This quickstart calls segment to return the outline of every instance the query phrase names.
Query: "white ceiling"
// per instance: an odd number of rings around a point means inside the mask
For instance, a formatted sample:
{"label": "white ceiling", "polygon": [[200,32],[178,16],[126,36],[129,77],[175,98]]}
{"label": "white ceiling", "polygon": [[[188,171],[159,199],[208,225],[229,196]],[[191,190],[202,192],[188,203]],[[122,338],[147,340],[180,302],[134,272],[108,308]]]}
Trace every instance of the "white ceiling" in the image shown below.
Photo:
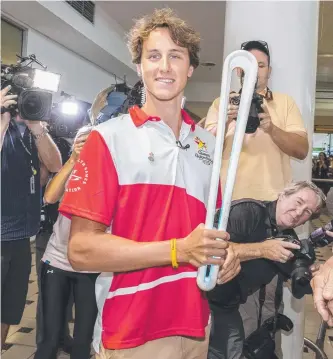
{"label": "white ceiling", "polygon": [[225,1],[171,1],[167,2],[161,1],[98,1],[98,5],[100,6],[127,32],[134,24],[133,20],[147,14],[152,12],[155,8],[160,8],[169,7],[175,10],[178,15],[190,23],[201,35],[201,52],[200,61],[203,62],[211,61],[216,63],[216,67],[209,69],[200,66],[194,73],[192,80],[203,82],[220,82],[223,59],[223,39],[224,35]]}
{"label": "white ceiling", "polygon": [[[225,1],[219,1],[127,1],[99,1],[98,4],[127,32],[133,24],[134,19],[151,12],[156,8],[169,7],[175,9],[179,16],[186,20],[201,34],[202,40],[201,62],[211,61],[216,63],[215,68],[206,68],[200,67],[194,72],[193,81],[208,82],[220,82],[222,68],[223,56],[224,23],[225,13]],[[318,54],[317,83],[319,88],[333,90],[333,1],[322,1],[320,5],[318,40]],[[203,20],[209,18],[209,22]]]}

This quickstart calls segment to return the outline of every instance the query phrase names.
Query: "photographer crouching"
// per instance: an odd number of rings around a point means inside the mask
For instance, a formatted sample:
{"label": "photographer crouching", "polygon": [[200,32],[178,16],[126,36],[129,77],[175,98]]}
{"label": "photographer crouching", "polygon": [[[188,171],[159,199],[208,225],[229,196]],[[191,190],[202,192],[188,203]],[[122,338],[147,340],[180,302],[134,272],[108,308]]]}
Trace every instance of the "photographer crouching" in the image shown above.
{"label": "photographer crouching", "polygon": [[40,121],[22,119],[15,109],[17,102],[17,94],[8,95],[11,85],[1,90],[1,214],[1,311],[2,315],[1,322],[1,340],[4,345],[10,325],[16,325],[20,323],[23,313],[28,287],[28,283],[31,267],[30,237],[35,235],[39,229],[41,205],[41,187],[48,178],[48,172],[58,172],[61,167],[61,158],[57,147]]}
{"label": "photographer crouching", "polygon": [[[278,313],[282,298],[283,281],[292,278],[292,287],[293,295],[298,298],[311,292],[310,283],[310,267],[315,260],[314,247],[309,240],[299,241],[293,229],[303,224],[316,215],[325,204],[325,197],[321,190],[311,182],[301,181],[292,184],[281,193],[276,201],[265,202],[248,199],[244,199],[233,202],[230,212],[227,231],[230,235],[230,243],[242,263],[241,273],[231,282],[215,287],[212,291],[207,293],[210,303],[213,318],[208,357],[210,359],[237,359],[244,358],[259,359],[263,358],[267,359],[276,358],[274,336],[275,332],[281,328],[292,329],[292,323],[288,318]],[[278,279],[274,296],[275,313],[263,325],[262,316],[262,309],[265,298],[265,287],[276,275]],[[257,292],[255,301],[247,316],[252,322],[254,332],[245,340],[244,328],[238,305],[247,301],[248,296]]]}

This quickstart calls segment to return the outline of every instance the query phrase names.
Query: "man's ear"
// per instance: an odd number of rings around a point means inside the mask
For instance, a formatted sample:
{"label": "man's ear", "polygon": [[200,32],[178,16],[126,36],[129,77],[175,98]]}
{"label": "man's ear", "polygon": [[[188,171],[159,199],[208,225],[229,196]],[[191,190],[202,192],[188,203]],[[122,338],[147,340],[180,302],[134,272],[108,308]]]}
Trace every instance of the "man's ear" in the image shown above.
{"label": "man's ear", "polygon": [[192,77],[194,71],[194,67],[191,65],[188,70],[188,75],[187,76],[188,78]]}
{"label": "man's ear", "polygon": [[269,65],[268,78],[270,78],[272,70],[272,67],[270,66]]}

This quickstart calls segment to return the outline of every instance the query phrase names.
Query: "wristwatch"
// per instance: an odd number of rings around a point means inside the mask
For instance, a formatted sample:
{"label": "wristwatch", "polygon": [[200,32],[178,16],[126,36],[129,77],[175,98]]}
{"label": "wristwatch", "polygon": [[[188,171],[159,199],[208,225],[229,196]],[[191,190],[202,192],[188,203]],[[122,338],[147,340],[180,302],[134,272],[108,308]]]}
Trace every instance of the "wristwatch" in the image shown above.
{"label": "wristwatch", "polygon": [[33,136],[35,140],[39,140],[44,137],[44,136],[48,134],[49,131],[48,130],[46,127],[43,127],[43,129],[41,133],[36,135],[33,134]]}

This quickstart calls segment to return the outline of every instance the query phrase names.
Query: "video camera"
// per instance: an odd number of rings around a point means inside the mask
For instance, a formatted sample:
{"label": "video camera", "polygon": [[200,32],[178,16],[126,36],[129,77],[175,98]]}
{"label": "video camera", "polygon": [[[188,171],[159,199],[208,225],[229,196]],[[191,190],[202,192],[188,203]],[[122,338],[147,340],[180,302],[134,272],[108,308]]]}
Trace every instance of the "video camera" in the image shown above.
{"label": "video camera", "polygon": [[316,248],[324,247],[333,242],[333,238],[326,235],[326,231],[332,231],[333,227],[333,220],[323,227],[319,228],[312,232],[308,238],[300,241],[297,237],[289,235],[285,236],[279,236],[279,238],[284,238],[284,241],[300,245],[300,249],[293,251],[294,256],[292,260],[284,264],[280,263],[276,263],[279,269],[286,277],[291,279],[292,291],[293,296],[298,299],[302,298],[306,294],[310,294],[309,291],[310,287],[309,285],[312,278],[310,267],[316,260],[315,249]]}
{"label": "video camera", "polygon": [[[51,118],[52,98],[52,93],[57,92],[60,80],[60,75],[46,71],[46,67],[37,60],[35,55],[31,55],[26,57],[17,56],[19,59],[16,65],[1,65],[1,89],[5,88],[6,86],[11,85],[11,89],[7,94],[18,95],[17,102],[17,106],[11,106],[7,109],[0,109],[9,112],[14,116],[18,112],[21,118],[32,121],[47,121]],[[30,66],[34,62],[43,68],[42,70],[33,68]]]}
{"label": "video camera", "polygon": [[[253,133],[256,131],[260,124],[260,120],[258,116],[259,113],[263,113],[264,111],[261,106],[263,103],[263,96],[259,94],[255,91],[253,94],[250,108],[248,120],[246,128],[245,133]],[[238,96],[230,97],[230,103],[234,105],[239,106],[241,98],[241,89],[238,94]]]}

